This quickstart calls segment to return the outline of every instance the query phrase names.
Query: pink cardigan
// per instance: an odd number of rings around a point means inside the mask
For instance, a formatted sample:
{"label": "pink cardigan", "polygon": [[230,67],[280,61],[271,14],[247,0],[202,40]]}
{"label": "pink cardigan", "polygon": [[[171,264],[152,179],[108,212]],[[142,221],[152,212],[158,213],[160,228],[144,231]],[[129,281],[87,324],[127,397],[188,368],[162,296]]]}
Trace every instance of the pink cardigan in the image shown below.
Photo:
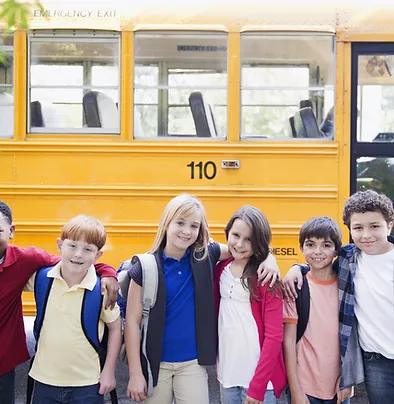
{"label": "pink cardigan", "polygon": [[[268,382],[271,381],[274,387],[274,392],[278,399],[287,383],[282,349],[283,335],[283,300],[274,294],[267,291],[268,285],[262,287],[257,287],[255,293],[259,300],[252,297],[250,298],[252,313],[257,325],[261,350],[260,358],[253,377],[250,383],[248,390],[247,395],[256,400],[263,401]],[[233,259],[230,259],[217,264],[214,271],[214,284],[215,306],[217,317],[219,313],[220,299],[220,287],[219,289],[220,278],[224,269]]]}

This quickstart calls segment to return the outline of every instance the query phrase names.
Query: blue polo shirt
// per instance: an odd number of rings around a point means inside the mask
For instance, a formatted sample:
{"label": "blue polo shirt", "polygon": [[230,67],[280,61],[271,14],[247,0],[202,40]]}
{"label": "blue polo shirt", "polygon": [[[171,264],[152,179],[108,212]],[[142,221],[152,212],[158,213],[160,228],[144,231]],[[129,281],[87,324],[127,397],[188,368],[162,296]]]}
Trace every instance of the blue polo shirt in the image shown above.
{"label": "blue polo shirt", "polygon": [[190,248],[179,261],[173,258],[166,256],[163,251],[163,265],[166,288],[166,314],[161,362],[181,362],[197,359],[195,315],[195,306],[194,285],[190,260]]}

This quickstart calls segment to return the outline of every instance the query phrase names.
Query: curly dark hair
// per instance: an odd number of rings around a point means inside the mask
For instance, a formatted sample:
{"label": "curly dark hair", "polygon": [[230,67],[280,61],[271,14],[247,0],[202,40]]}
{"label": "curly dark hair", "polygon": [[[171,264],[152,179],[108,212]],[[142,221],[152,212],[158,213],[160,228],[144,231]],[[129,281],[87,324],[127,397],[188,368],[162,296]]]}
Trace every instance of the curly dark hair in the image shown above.
{"label": "curly dark hair", "polygon": [[12,225],[12,213],[10,207],[4,202],[0,201],[0,212],[8,223],[8,224]]}
{"label": "curly dark hair", "polygon": [[350,221],[352,214],[356,213],[375,212],[380,212],[383,216],[387,223],[393,221],[394,217],[394,212],[393,201],[385,195],[372,190],[366,190],[364,191],[359,191],[352,195],[346,200],[343,212],[343,221],[346,226],[350,229]]}

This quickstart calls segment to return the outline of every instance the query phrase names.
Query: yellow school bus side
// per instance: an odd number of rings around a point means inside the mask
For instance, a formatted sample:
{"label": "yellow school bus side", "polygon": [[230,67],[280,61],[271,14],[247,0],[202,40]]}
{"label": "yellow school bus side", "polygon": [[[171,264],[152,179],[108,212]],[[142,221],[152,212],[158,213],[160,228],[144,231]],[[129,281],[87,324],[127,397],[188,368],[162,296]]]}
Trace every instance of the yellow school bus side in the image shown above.
{"label": "yellow school bus side", "polygon": [[[73,216],[81,213],[97,217],[106,227],[108,240],[101,260],[116,267],[135,253],[145,252],[151,247],[163,209],[171,198],[182,192],[194,194],[204,203],[213,239],[224,243],[224,226],[232,214],[244,204],[254,205],[265,213],[272,227],[272,247],[283,275],[293,263],[302,262],[298,244],[298,232],[303,222],[313,216],[327,215],[341,223],[342,208],[350,188],[350,78],[351,42],[360,34],[365,41],[375,35],[362,30],[367,17],[351,29],[345,25],[343,15],[336,14],[334,5],[328,11],[324,20],[324,9],[314,21],[307,21],[298,14],[290,19],[284,19],[272,8],[272,18],[268,24],[259,7],[252,20],[245,17],[246,11],[253,12],[255,4],[250,1],[245,3],[245,8],[216,8],[214,13],[208,9],[190,16],[187,10],[183,19],[180,10],[177,18],[169,16],[158,3],[155,12],[137,8],[138,16],[126,11],[117,29],[120,36],[120,122],[118,135],[96,132],[67,133],[30,130],[28,89],[30,85],[28,67],[29,57],[28,32],[14,32],[14,138],[0,140],[0,155],[2,166],[1,198],[12,207],[16,228],[15,244],[22,247],[33,245],[56,254],[55,242],[62,225]],[[242,59],[241,39],[244,32],[279,32],[283,32],[316,32],[319,28],[327,34],[335,32],[335,139],[299,139],[295,141],[258,138],[242,138],[240,131],[242,124],[241,69]],[[157,137],[153,139],[136,138],[134,131],[135,106],[138,102],[133,86],[135,70],[135,32],[153,32],[150,24],[154,24],[154,32],[165,32],[178,25],[182,31],[212,32],[212,25],[226,27],[227,49],[226,137],[208,140]],[[61,19],[60,15],[47,21],[40,17],[38,28],[54,29]],[[35,314],[33,296],[25,293],[23,300],[25,314]],[[83,30],[83,24],[74,19],[69,24],[70,28]],[[67,23],[63,22],[60,28],[67,31]],[[287,15],[292,15],[290,4]]]}

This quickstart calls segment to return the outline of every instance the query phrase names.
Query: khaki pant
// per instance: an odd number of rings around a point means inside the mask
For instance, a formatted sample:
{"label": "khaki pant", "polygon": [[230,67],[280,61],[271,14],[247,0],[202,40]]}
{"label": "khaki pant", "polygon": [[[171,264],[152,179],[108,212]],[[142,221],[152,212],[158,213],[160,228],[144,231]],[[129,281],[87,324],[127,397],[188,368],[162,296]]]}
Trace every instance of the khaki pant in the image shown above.
{"label": "khaki pant", "polygon": [[171,363],[165,362],[160,363],[159,377],[157,386],[153,390],[153,395],[144,401],[145,404],[172,404],[175,396],[176,404],[209,404],[208,377],[206,369],[198,364],[196,359],[191,361]]}

